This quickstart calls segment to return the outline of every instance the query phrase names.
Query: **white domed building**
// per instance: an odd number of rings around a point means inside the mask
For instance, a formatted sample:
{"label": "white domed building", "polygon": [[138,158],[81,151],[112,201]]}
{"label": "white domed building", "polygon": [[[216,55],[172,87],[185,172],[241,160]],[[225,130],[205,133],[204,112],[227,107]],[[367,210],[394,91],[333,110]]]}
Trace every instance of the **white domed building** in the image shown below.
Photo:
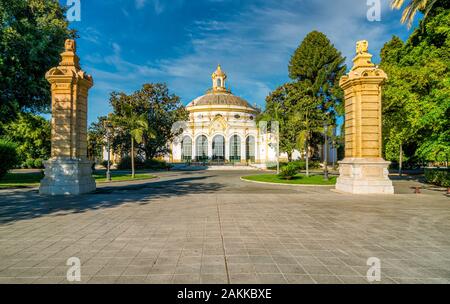
{"label": "white domed building", "polygon": [[269,144],[270,140],[268,133],[259,131],[256,121],[256,117],[260,111],[245,100],[232,94],[226,86],[227,76],[219,66],[212,76],[213,87],[206,94],[195,99],[187,105],[186,109],[189,113],[189,121],[182,126],[182,134],[175,139],[171,146],[172,153],[170,161],[175,162],[187,162],[192,161],[216,163],[234,163],[258,165],[264,166],[268,163],[276,160],[275,148]]}

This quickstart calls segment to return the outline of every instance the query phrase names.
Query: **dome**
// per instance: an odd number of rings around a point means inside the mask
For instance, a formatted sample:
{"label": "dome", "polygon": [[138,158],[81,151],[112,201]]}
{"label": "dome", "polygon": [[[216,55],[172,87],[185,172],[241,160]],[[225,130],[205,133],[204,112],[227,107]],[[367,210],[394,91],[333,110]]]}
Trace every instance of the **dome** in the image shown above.
{"label": "dome", "polygon": [[251,110],[255,112],[259,112],[259,110],[252,106],[245,100],[239,97],[232,94],[230,89],[226,87],[226,81],[227,77],[226,73],[222,70],[220,65],[218,65],[217,69],[212,75],[212,81],[213,85],[212,89],[208,90],[206,94],[197,98],[190,103],[187,107],[190,108],[200,106],[230,106],[243,107]]}
{"label": "dome", "polygon": [[255,110],[247,101],[239,97],[232,94],[216,93],[209,93],[199,97],[192,101],[187,107],[202,106],[218,105],[235,106],[246,107]]}

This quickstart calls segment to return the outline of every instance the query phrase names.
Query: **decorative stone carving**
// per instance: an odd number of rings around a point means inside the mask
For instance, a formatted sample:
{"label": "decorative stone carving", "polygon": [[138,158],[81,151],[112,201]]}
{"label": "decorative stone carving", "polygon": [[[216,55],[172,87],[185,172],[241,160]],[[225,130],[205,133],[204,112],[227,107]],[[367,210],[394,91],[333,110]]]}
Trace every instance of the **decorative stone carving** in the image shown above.
{"label": "decorative stone carving", "polygon": [[64,194],[73,195],[91,192],[97,188],[92,173],[92,163],[87,158],[87,111],[88,91],[93,85],[92,77],[83,72],[79,65],[79,59],[76,53],[76,41],[68,39],[65,43],[65,50],[61,55],[62,59],[58,67],[53,68],[47,72],[46,77],[51,84],[52,98],[52,140],[51,159],[45,162],[45,178],[41,181],[40,193],[54,195]]}
{"label": "decorative stone carving", "polygon": [[359,41],[356,48],[357,54],[353,61],[354,65],[350,73],[341,78],[340,85],[345,93],[345,158],[340,164],[340,174],[336,186],[336,190],[349,193],[360,194],[393,194],[394,190],[391,182],[388,177],[388,167],[389,163],[382,159],[382,127],[381,86],[387,78],[386,73],[371,62],[372,55],[368,53],[368,41]]}

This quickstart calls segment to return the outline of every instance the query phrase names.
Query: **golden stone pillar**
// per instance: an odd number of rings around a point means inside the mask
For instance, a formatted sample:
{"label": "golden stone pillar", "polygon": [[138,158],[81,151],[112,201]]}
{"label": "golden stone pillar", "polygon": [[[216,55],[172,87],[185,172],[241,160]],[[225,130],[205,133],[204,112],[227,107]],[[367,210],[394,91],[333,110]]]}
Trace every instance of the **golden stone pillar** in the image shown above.
{"label": "golden stone pillar", "polygon": [[45,162],[45,176],[41,183],[40,194],[61,195],[76,195],[91,192],[97,188],[92,173],[92,162],[87,159],[87,113],[88,91],[93,85],[92,77],[81,70],[76,52],[76,41],[68,39],[65,43],[65,50],[61,55],[62,59],[58,67],[52,68],[46,75],[46,79],[51,83],[52,111],[51,159]]}
{"label": "golden stone pillar", "polygon": [[368,41],[358,41],[357,46],[357,56],[353,59],[354,65],[349,74],[342,77],[339,83],[345,94],[345,159],[340,162],[340,174],[336,186],[336,190],[343,192],[357,194],[394,194],[393,186],[388,176],[388,167],[390,163],[382,159],[382,118],[381,87],[387,78],[387,74],[372,63],[372,55],[368,53]]}

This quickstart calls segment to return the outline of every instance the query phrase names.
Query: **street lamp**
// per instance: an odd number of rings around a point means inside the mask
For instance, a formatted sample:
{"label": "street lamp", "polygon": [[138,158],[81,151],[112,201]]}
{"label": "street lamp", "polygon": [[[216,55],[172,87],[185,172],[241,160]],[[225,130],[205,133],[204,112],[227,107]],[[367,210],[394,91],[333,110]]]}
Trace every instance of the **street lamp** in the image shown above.
{"label": "street lamp", "polygon": [[324,127],[325,138],[324,157],[324,180],[328,181],[329,180],[328,171],[328,124],[329,123],[325,122]]}
{"label": "street lamp", "polygon": [[106,177],[107,181],[111,181],[110,163],[110,158],[111,146],[110,142],[111,130],[110,131],[111,125],[109,121],[105,121],[105,125],[107,142],[107,168]]}

